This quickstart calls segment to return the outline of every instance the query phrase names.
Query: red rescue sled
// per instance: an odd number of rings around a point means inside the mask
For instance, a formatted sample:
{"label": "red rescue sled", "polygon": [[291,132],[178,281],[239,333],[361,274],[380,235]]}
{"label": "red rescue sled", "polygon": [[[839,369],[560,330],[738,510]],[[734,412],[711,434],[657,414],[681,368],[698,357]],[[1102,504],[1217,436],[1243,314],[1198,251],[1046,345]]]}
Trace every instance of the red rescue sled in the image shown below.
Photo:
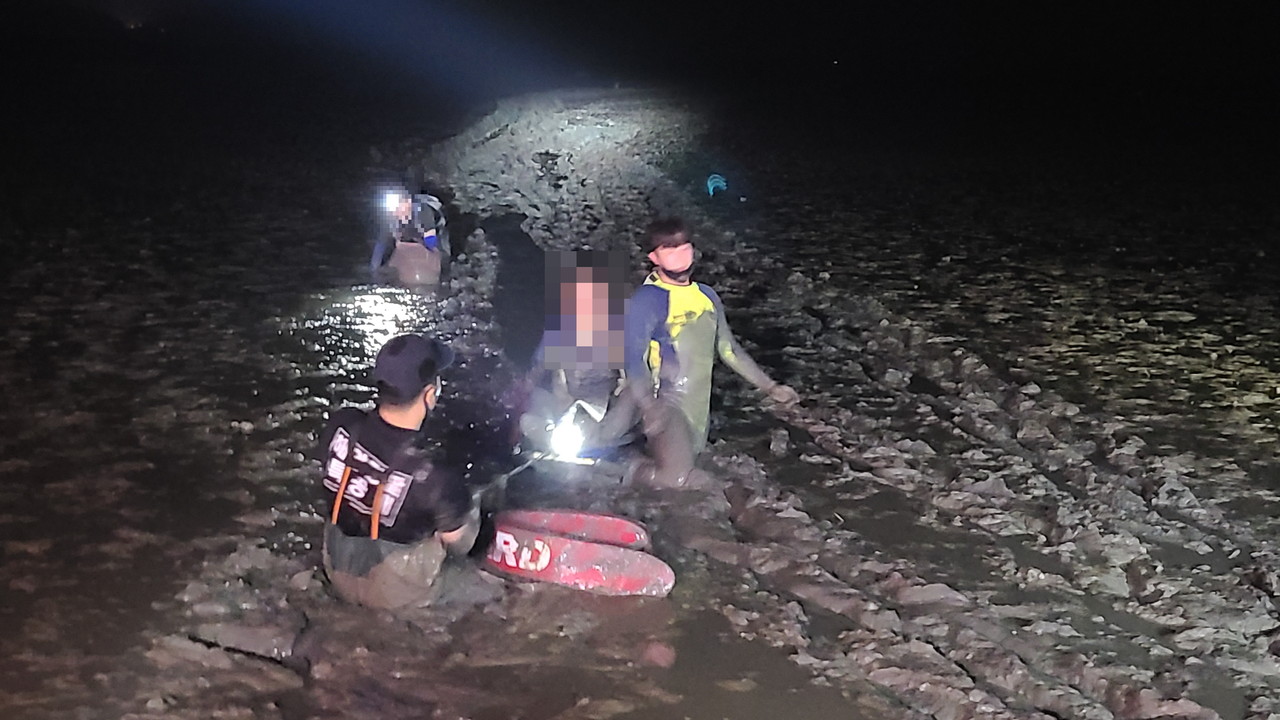
{"label": "red rescue sled", "polygon": [[603,595],[641,595],[662,597],[668,595],[675,583],[674,572],[665,562],[643,551],[649,546],[649,534],[642,525],[618,516],[554,510],[512,510],[499,513],[494,517],[495,536],[486,558],[487,566],[498,573],[524,579],[550,582]]}

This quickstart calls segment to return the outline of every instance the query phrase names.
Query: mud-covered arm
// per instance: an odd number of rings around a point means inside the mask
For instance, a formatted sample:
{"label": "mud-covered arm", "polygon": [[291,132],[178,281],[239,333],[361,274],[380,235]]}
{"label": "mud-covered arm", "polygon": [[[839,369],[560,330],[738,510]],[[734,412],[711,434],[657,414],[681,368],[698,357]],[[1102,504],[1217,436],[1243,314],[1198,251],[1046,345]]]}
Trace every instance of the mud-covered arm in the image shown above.
{"label": "mud-covered arm", "polygon": [[721,300],[716,292],[705,285],[701,287],[714,304],[717,319],[716,342],[716,351],[721,360],[740,376],[762,391],[769,391],[777,384],[746,352],[737,341],[730,328]]}
{"label": "mud-covered arm", "polygon": [[667,308],[667,294],[660,289],[649,286],[641,286],[628,301],[624,319],[624,367],[629,392],[644,408],[654,396],[655,386],[652,372],[647,360],[650,343],[656,340],[659,344],[662,364],[674,363],[675,359],[665,327]]}
{"label": "mud-covered arm", "polygon": [[[536,387],[542,387],[560,396],[568,396],[568,391],[563,373],[558,371],[559,366],[548,363],[547,358],[548,345],[555,347],[559,340],[560,334],[552,331],[544,331],[539,344],[532,357],[530,367],[524,378],[529,389]],[[543,386],[549,374],[551,378],[549,385]]]}
{"label": "mud-covered arm", "polygon": [[438,249],[447,263],[452,256],[452,253],[449,233],[447,227],[442,227],[437,229],[437,237]]}
{"label": "mud-covered arm", "polygon": [[376,275],[378,271],[385,262],[392,246],[392,240],[389,236],[388,223],[381,212],[372,213],[366,218],[367,230],[365,236],[367,245],[370,250],[369,265],[370,272]]}
{"label": "mud-covered arm", "polygon": [[431,502],[431,516],[436,531],[445,545],[463,554],[470,550],[476,536],[477,517],[471,495],[463,481],[456,473],[437,467],[427,479]]}
{"label": "mud-covered arm", "polygon": [[540,382],[547,370],[546,363],[546,350],[549,332],[544,332],[537,347],[532,354],[529,366],[525,377],[530,382],[535,383]]}
{"label": "mud-covered arm", "polygon": [[370,258],[369,265],[370,272],[374,274],[381,268],[385,261],[392,243],[391,237],[387,233],[383,233],[376,241]]}
{"label": "mud-covered arm", "polygon": [[478,538],[480,528],[479,507],[477,506],[470,511],[466,520],[462,526],[453,531],[441,533],[440,537],[448,553],[456,557],[464,556],[470,552]]}

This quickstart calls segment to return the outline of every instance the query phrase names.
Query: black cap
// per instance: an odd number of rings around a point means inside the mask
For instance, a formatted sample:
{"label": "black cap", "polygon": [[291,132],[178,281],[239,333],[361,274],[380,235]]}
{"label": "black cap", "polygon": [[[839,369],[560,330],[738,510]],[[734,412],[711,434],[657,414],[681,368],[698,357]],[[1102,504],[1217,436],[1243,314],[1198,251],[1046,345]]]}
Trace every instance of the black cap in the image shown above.
{"label": "black cap", "polygon": [[437,373],[453,363],[454,351],[441,341],[414,334],[406,334],[392,338],[379,350],[372,375],[374,382],[398,398],[406,400],[411,398],[436,380]]}
{"label": "black cap", "polygon": [[668,217],[656,220],[650,223],[646,229],[646,233],[642,246],[646,253],[652,252],[661,247],[677,247],[692,242],[692,233],[681,217]]}

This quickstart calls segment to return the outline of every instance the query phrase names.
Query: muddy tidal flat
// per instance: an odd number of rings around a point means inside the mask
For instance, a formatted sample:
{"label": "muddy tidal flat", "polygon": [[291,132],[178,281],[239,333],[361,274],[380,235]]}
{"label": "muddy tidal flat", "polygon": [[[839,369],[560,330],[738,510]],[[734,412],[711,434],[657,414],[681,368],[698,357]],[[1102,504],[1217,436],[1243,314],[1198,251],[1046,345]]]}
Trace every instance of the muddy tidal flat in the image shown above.
{"label": "muddy tidal flat", "polygon": [[[230,165],[207,190],[210,200],[145,218],[103,215],[99,223],[24,237],[26,263],[6,271],[0,436],[1,637],[0,704],[11,718],[472,718],[583,719],[843,717],[855,718],[1268,719],[1280,718],[1280,478],[1276,465],[1280,333],[1269,239],[1280,227],[1264,187],[1191,173],[1117,172],[1100,184],[1098,166],[986,154],[862,147],[855,139],[781,141],[770,128],[733,122],[717,108],[654,92],[579,92],[514,97],[442,137],[410,134],[292,163]],[[407,617],[363,616],[333,599],[318,568],[323,506],[309,453],[331,409],[372,399],[362,374],[382,341],[403,330],[446,337],[461,357],[432,431],[478,484],[505,465],[506,390],[522,368],[518,306],[541,302],[515,280],[542,249],[619,249],[643,277],[639,230],[658,213],[680,213],[697,229],[698,279],[718,289],[738,338],[773,376],[800,391],[799,407],[772,407],[720,365],[712,444],[699,463],[709,482],[696,489],[660,491],[627,486],[611,475],[534,469],[511,480],[579,506],[641,520],[678,579],[668,599],[607,598],[499,579],[467,564],[452,570],[442,604]],[[368,191],[375,179],[412,168],[446,192],[460,240],[449,284],[427,294],[370,284],[365,274]],[[707,194],[711,172],[725,173],[729,190]]]}

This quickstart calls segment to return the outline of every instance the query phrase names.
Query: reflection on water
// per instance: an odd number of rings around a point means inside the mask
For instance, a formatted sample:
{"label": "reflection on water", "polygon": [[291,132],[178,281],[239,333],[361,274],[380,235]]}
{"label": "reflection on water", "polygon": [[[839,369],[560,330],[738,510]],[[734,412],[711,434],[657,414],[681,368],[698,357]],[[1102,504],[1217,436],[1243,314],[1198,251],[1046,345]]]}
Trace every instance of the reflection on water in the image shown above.
{"label": "reflection on water", "polygon": [[392,337],[409,331],[407,321],[410,316],[410,309],[403,299],[395,296],[404,292],[396,293],[389,289],[380,289],[375,291],[357,295],[351,303],[340,307],[348,315],[354,328],[364,334],[364,347],[366,354],[375,356],[382,345]]}
{"label": "reflection on water", "polygon": [[[358,218],[315,214],[304,208],[277,202],[279,195],[239,196],[235,188],[221,187],[235,213],[212,201],[155,222],[104,218],[89,232],[61,232],[26,237],[22,261],[9,265],[0,296],[7,318],[0,330],[0,473],[1,621],[12,630],[0,638],[0,656],[22,659],[0,669],[0,707],[65,716],[57,708],[93,707],[102,689],[82,680],[118,666],[121,651],[144,641],[139,633],[164,621],[162,612],[208,554],[226,553],[229,541],[221,534],[254,507],[298,515],[312,436],[323,420],[316,398],[325,390],[298,383],[292,369],[325,366],[344,376],[368,363],[372,346],[420,307],[398,297],[365,300],[371,310],[356,310],[350,283],[359,267],[364,231]],[[337,287],[349,307],[331,308],[337,345],[321,357],[283,330],[308,311],[305,297],[322,287]],[[339,208],[348,201],[342,184],[313,189],[307,199]],[[347,315],[365,318],[359,330],[340,330]],[[272,179],[284,186],[296,181],[276,166]],[[320,175],[349,176],[349,169],[328,168]]]}
{"label": "reflection on water", "polygon": [[382,345],[397,334],[420,333],[435,336],[440,335],[439,302],[435,295],[398,287],[356,286],[349,291],[339,290],[313,297],[314,308],[302,316],[284,319],[282,330],[300,336],[311,349],[319,353],[321,367],[340,375],[359,378],[366,374]]}

